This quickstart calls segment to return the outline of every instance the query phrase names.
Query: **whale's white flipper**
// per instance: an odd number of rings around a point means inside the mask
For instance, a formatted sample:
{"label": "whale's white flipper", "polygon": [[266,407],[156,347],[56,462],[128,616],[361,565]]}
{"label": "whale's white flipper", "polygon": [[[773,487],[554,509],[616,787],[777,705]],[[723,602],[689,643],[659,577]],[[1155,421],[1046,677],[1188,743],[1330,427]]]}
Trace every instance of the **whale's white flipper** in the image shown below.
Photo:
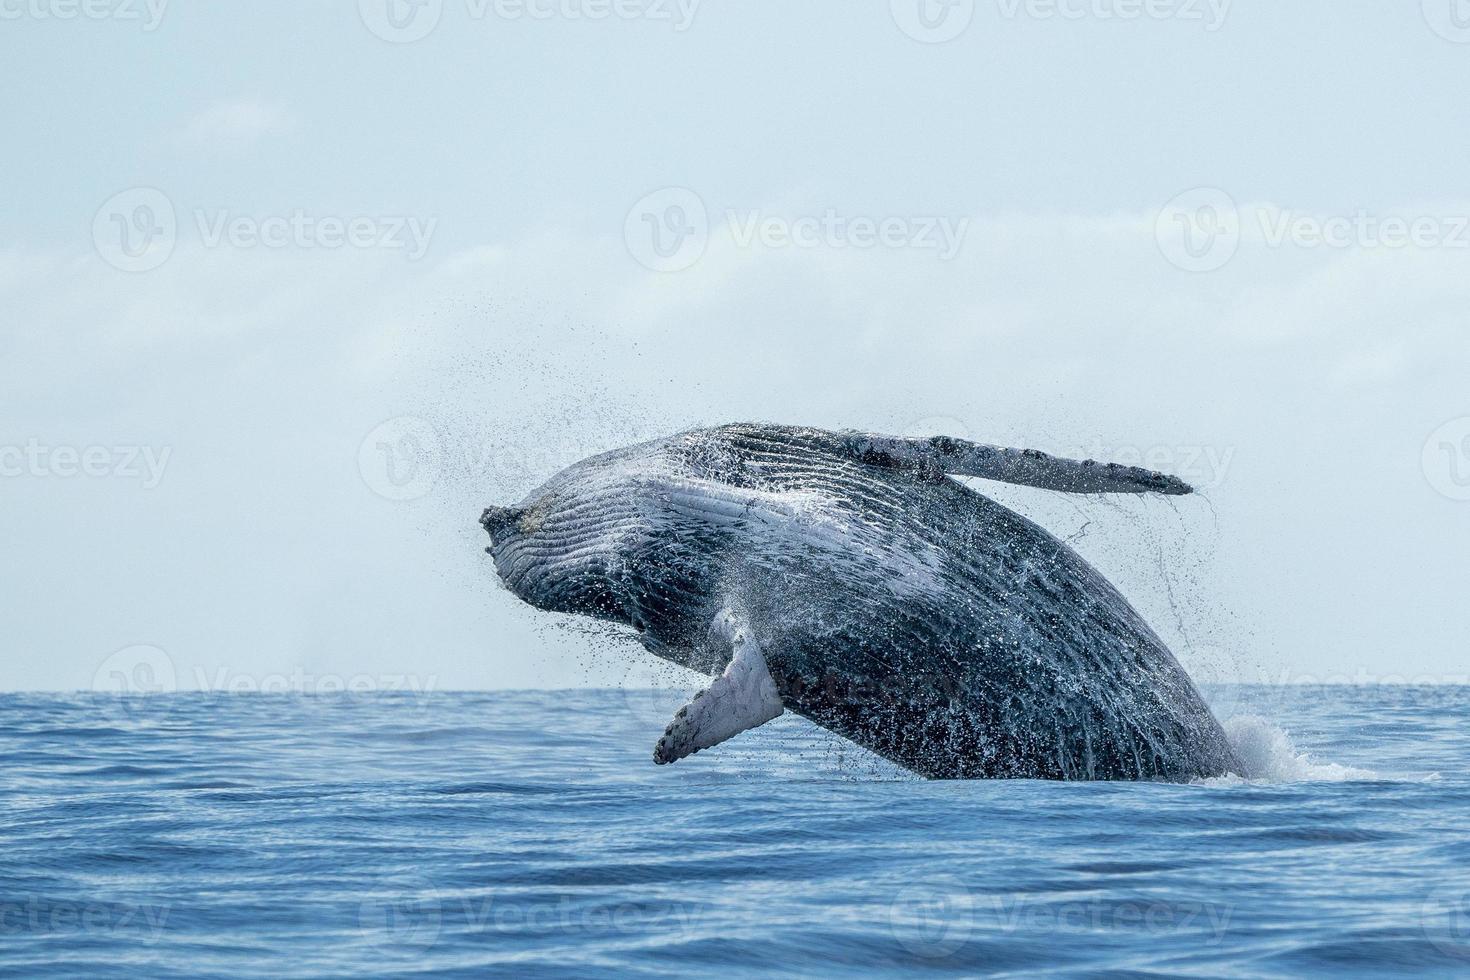
{"label": "whale's white flipper", "polygon": [[1086,460],[1081,461],[1052,456],[1036,450],[997,447],[944,436],[928,438],[909,438],[885,436],[847,430],[837,434],[846,449],[861,461],[889,465],[924,467],[942,473],[983,478],[1015,484],[1076,493],[1157,493],[1177,496],[1191,493],[1193,488],[1177,477],[1141,468]]}
{"label": "whale's white flipper", "polygon": [[740,617],[727,609],[717,615],[710,631],[712,641],[728,643],[734,655],[723,673],[679,711],[654,748],[654,762],[661,765],[674,762],[702,749],[716,745],[743,731],[756,727],[782,714],[784,708],[760,647]]}

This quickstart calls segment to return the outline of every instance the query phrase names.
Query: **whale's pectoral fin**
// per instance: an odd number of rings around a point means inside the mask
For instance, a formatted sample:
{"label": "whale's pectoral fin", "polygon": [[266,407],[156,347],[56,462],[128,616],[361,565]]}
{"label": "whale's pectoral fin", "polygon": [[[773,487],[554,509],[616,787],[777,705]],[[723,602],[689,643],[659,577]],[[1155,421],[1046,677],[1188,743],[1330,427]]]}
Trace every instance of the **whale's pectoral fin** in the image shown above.
{"label": "whale's pectoral fin", "polygon": [[711,640],[729,644],[733,654],[727,668],[709,686],[678,711],[654,749],[654,762],[661,765],[674,762],[702,749],[716,745],[743,731],[756,727],[782,714],[784,709],[776,687],[759,644],[750,633],[748,625],[732,612],[725,610],[717,616],[711,628]]}
{"label": "whale's pectoral fin", "polygon": [[902,438],[847,431],[838,434],[849,451],[863,462],[891,466],[912,466],[948,474],[977,477],[1046,489],[1080,493],[1153,493],[1180,495],[1192,493],[1192,487],[1179,478],[1154,471],[1112,463],[1054,457],[1040,451],[990,446],[944,436],[928,438]]}

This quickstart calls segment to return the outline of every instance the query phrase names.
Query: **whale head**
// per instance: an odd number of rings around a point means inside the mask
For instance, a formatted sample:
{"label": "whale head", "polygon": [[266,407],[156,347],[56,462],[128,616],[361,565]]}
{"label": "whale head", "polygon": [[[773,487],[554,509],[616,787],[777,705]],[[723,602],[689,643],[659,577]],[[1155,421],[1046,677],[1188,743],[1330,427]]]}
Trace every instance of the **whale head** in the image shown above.
{"label": "whale head", "polygon": [[541,609],[626,622],[626,610],[615,572],[625,564],[620,557],[620,532],[628,517],[610,500],[605,506],[596,498],[569,492],[569,488],[552,486],[536,492],[516,506],[489,506],[479,520],[492,540],[486,551],[493,557],[499,577],[509,590],[526,602]]}

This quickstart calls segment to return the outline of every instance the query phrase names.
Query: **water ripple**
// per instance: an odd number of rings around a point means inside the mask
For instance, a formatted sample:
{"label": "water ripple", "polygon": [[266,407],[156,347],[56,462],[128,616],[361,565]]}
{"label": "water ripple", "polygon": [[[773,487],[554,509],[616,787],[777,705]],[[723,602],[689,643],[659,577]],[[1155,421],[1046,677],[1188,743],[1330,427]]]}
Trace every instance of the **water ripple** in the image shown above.
{"label": "water ripple", "polygon": [[1303,689],[1242,692],[1234,702],[1271,706],[1271,722],[1237,721],[1273,768],[1263,781],[1217,780],[1195,785],[920,782],[791,716],[669,768],[649,762],[669,696],[656,692],[592,691],[319,697],[186,695],[140,699],[71,695],[0,695],[0,841],[0,974],[31,976],[684,976],[695,970],[761,976],[824,976],[842,972],[1112,976],[1452,973],[1470,972],[1470,818],[1470,700],[1462,689]]}

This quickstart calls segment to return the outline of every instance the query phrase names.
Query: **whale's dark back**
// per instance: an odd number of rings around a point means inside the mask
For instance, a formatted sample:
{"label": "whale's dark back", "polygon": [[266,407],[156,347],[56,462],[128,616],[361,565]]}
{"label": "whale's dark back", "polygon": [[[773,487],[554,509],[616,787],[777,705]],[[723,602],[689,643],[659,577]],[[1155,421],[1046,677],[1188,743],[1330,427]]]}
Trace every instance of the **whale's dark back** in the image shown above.
{"label": "whale's dark back", "polygon": [[693,650],[713,611],[731,601],[750,616],[787,707],[921,775],[940,778],[1179,779],[1218,775],[1236,767],[1224,734],[1173,655],[1115,588],[1073,550],[1037,525],[938,471],[855,459],[840,441],[825,431],[762,425],[738,425],[687,433],[578,465],[555,493],[601,494],[632,517],[622,532],[605,615],[639,627],[646,645],[661,656],[709,670]]}

